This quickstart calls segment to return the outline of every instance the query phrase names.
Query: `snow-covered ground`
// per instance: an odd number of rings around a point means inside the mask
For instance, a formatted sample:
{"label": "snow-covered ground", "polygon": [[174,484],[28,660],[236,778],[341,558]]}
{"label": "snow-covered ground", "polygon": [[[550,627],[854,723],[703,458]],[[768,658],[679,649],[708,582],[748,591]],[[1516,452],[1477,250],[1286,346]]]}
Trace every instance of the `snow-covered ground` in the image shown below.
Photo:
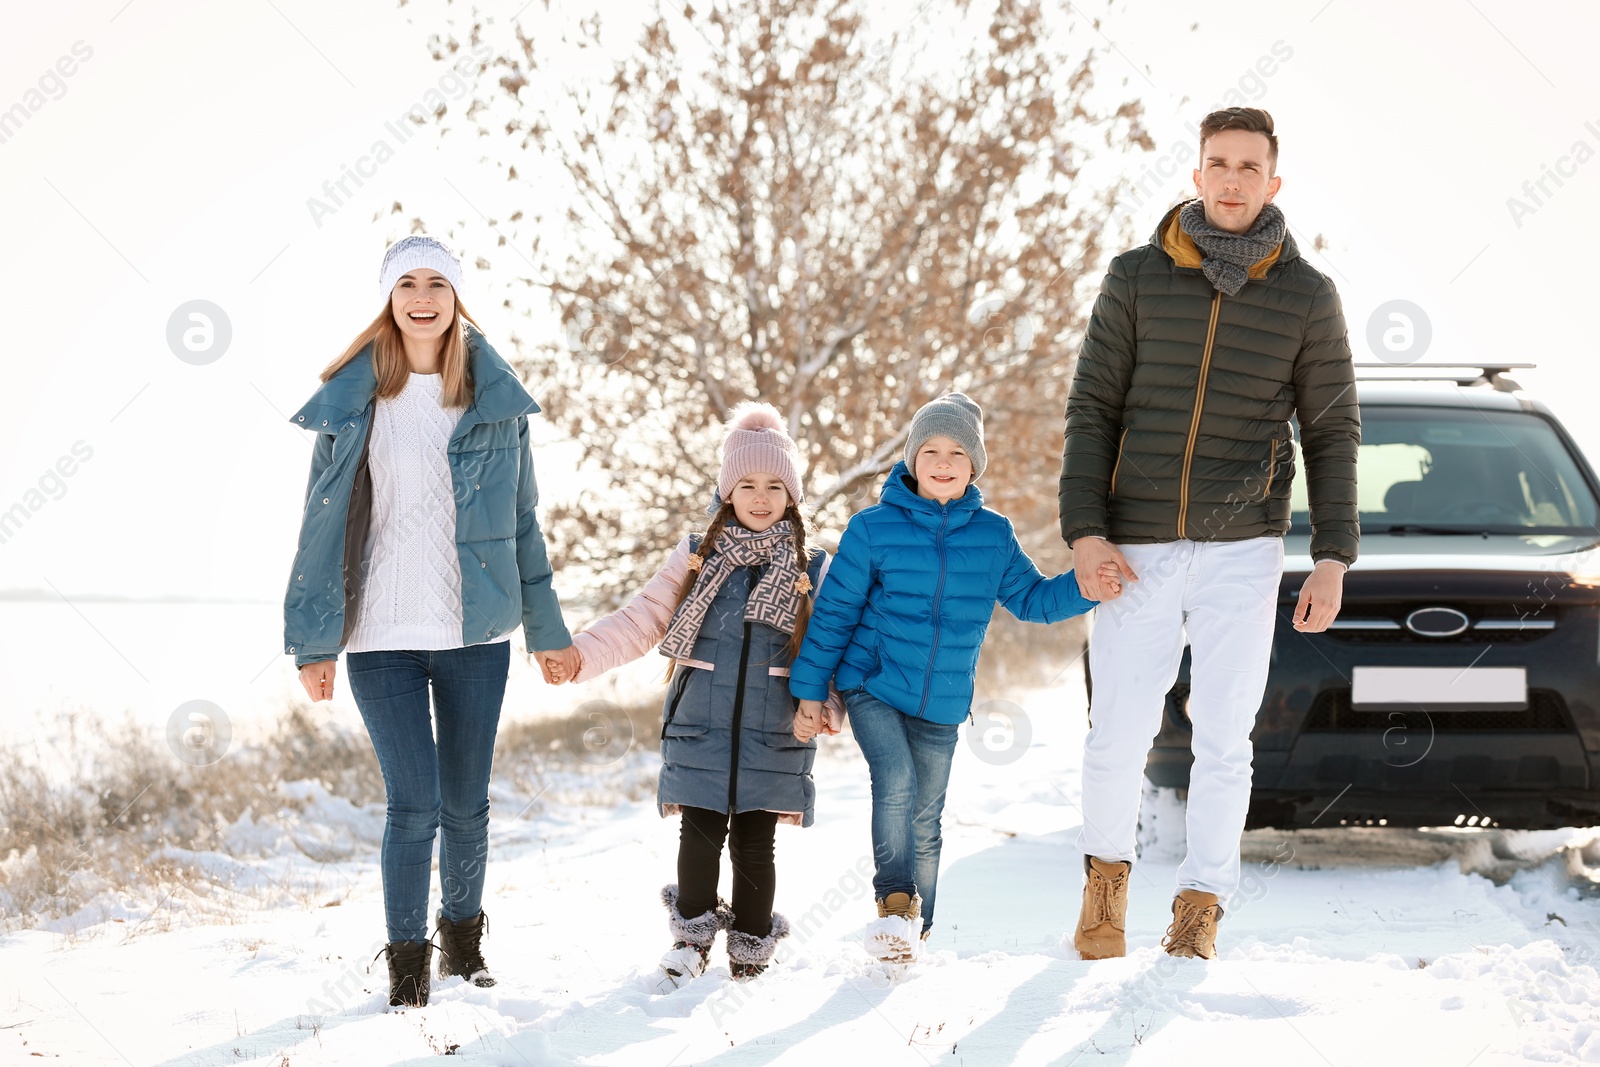
{"label": "snow-covered ground", "polygon": [[[650,996],[640,981],[667,945],[658,887],[672,878],[677,823],[658,818],[650,801],[586,803],[571,789],[555,805],[497,793],[485,952],[501,983],[486,991],[449,979],[423,1010],[386,1011],[383,962],[367,967],[383,941],[376,851],[382,810],[354,808],[310,783],[286,783],[279,804],[220,832],[215,852],[194,857],[233,886],[198,900],[179,893],[106,901],[72,920],[0,937],[0,1063],[133,1064],[419,1064],[447,1052],[479,1064],[1147,1064],[1472,1065],[1600,1062],[1600,900],[1579,898],[1565,868],[1593,833],[1428,835],[1386,831],[1249,834],[1246,888],[1222,923],[1218,961],[1177,961],[1159,954],[1176,864],[1150,855],[1135,866],[1127,959],[1082,963],[1062,938],[1076,914],[1081,876],[1076,852],[1083,681],[1074,673],[1024,702],[1032,743],[1010,763],[962,744],[950,788],[937,927],[924,960],[896,980],[869,963],[858,939],[872,912],[866,769],[848,736],[831,740],[818,765],[818,819],[813,829],[780,828],[778,906],[796,925],[774,968],[754,983],[732,984],[720,943],[707,976],[669,996]],[[1493,868],[1495,849],[1518,869],[1503,885],[1461,869],[1452,851]],[[611,781],[648,778],[652,756],[637,753],[605,770]]]}

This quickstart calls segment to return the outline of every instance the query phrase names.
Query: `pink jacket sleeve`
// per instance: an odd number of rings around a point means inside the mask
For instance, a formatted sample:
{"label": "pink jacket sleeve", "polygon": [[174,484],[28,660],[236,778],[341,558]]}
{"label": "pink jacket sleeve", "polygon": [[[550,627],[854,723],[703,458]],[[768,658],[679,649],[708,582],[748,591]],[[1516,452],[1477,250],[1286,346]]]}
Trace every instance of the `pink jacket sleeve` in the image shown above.
{"label": "pink jacket sleeve", "polygon": [[573,642],[582,657],[582,667],[573,680],[577,682],[589,681],[615,668],[642,657],[656,647],[667,632],[682,583],[688,572],[689,541],[687,537],[678,544],[661,570],[622,608],[596,621],[574,637]]}

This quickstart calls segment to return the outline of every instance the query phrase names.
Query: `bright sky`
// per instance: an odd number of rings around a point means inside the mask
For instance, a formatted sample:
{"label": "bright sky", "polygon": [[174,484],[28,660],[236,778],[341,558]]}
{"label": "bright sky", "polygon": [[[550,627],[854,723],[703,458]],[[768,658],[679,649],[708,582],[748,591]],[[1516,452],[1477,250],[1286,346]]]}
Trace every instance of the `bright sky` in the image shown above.
{"label": "bright sky", "polygon": [[[380,2],[100,0],[72,5],[36,5],[0,39],[0,113],[22,103],[27,121],[0,127],[0,197],[7,215],[0,283],[12,324],[4,355],[8,401],[0,427],[0,509],[43,502],[0,547],[0,587],[54,587],[68,595],[96,592],[278,599],[292,557],[310,442],[284,420],[314,388],[316,373],[374,313],[377,263],[398,222],[373,217],[397,200],[441,229],[499,193],[466,145],[439,147],[427,130],[401,145],[385,126],[440,85],[447,68],[429,59],[422,20],[434,4]],[[1314,261],[1339,284],[1357,358],[1369,360],[1368,321],[1389,300],[1414,303],[1432,325],[1427,360],[1490,357],[1539,362],[1521,381],[1551,402],[1600,461],[1600,423],[1591,412],[1600,350],[1592,324],[1600,181],[1600,9],[1585,3],[1319,1],[1225,4],[1142,0],[1103,17],[1102,83],[1145,98],[1157,151],[1126,168],[1129,181],[1172,173],[1124,212],[1142,241],[1193,165],[1190,125],[1213,104],[1247,101],[1272,110],[1282,138],[1280,203],[1304,246],[1318,233],[1330,244]],[[169,317],[193,299],[220,306],[231,324],[232,342],[217,361],[202,366],[177,359],[167,341]],[[381,138],[398,147],[332,215],[314,221],[306,203]],[[470,275],[465,294],[493,337],[505,335],[495,278]],[[542,484],[560,487],[567,454],[548,448],[539,457]],[[544,33],[542,2],[520,15],[528,33]],[[929,0],[910,14],[935,20],[944,0]]]}

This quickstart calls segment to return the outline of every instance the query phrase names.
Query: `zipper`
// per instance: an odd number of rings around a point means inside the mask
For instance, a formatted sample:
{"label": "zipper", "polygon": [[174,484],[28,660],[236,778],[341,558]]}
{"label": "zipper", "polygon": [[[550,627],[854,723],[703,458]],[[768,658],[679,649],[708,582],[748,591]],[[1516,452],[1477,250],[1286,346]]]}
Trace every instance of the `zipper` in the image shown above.
{"label": "zipper", "polygon": [[[743,707],[752,630],[752,622],[746,618],[743,625],[743,634],[732,716],[730,768],[728,796],[728,811],[730,815],[736,814],[736,797]],[[759,568],[751,567],[750,581],[752,585],[759,579]]]}
{"label": "zipper", "polygon": [[1275,475],[1276,454],[1277,444],[1275,436],[1271,441],[1271,453],[1269,459],[1269,471],[1263,496],[1264,500],[1270,498],[1271,489]]}
{"label": "zipper", "polygon": [[1222,293],[1218,289],[1213,297],[1197,387],[1195,403],[1188,437],[1183,458],[1177,531],[1178,539],[1186,538],[1187,513],[1189,498],[1189,482],[1191,473],[1194,449],[1202,412],[1204,396],[1214,344],[1216,328],[1219,316]]}
{"label": "zipper", "polygon": [[1128,431],[1126,426],[1122,431],[1119,441],[1117,454],[1110,480],[1109,495],[1114,495],[1121,461],[1123,457],[1126,436]]}
{"label": "zipper", "polygon": [[939,577],[937,582],[933,607],[933,637],[930,650],[929,663],[921,703],[917,713],[918,717],[924,717],[930,696],[940,635],[940,608],[947,570],[944,548],[944,539],[949,516],[948,504],[941,505],[943,514],[937,537],[937,551],[940,561]]}

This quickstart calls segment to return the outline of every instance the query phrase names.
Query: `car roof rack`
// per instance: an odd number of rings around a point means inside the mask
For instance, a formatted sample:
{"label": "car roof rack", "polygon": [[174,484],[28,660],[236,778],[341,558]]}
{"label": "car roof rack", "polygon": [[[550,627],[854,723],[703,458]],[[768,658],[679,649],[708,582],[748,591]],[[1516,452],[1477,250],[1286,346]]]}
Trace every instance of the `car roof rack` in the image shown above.
{"label": "car roof rack", "polygon": [[[1497,391],[1510,392],[1521,390],[1521,385],[1503,375],[1510,370],[1534,369],[1537,364],[1525,362],[1492,361],[1476,361],[1460,363],[1418,363],[1402,364],[1359,362],[1352,364],[1356,370],[1383,370],[1391,373],[1380,375],[1357,375],[1357,381],[1423,381],[1452,382],[1461,387],[1488,385]],[[1413,372],[1420,371],[1462,371],[1467,373],[1427,375]]]}

